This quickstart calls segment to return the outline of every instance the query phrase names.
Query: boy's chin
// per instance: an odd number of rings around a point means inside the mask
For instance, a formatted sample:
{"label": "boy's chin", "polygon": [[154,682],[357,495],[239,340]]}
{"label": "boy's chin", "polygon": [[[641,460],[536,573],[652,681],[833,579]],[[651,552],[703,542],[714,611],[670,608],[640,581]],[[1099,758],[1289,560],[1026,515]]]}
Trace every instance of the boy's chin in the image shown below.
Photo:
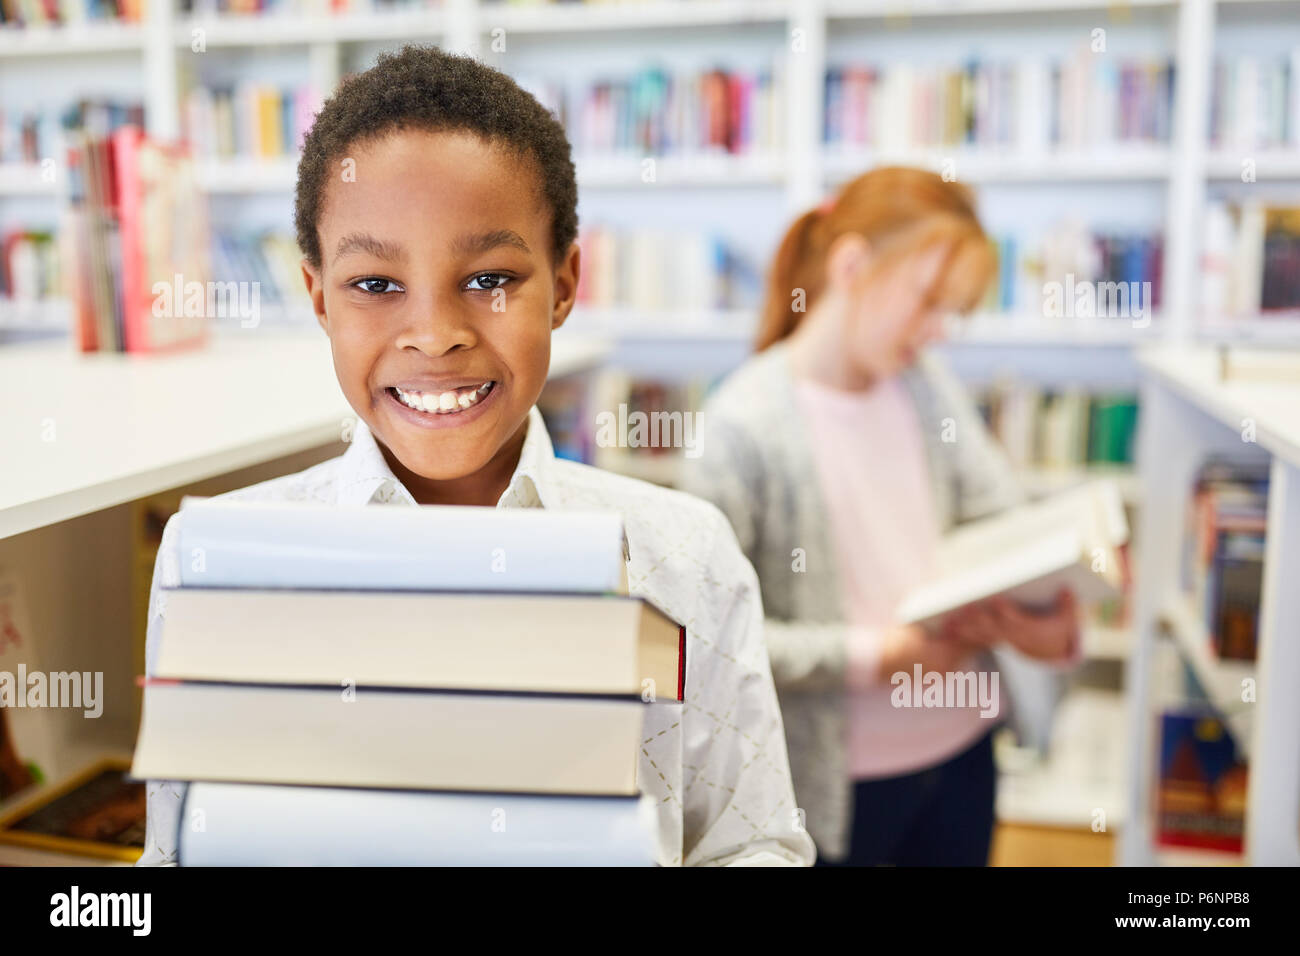
{"label": "boy's chin", "polygon": [[409,473],[429,481],[444,482],[467,478],[478,473],[488,465],[492,456],[484,453],[484,446],[476,443],[468,448],[459,447],[459,442],[442,438],[436,433],[417,437],[414,443],[408,436],[404,436],[389,446],[389,450]]}

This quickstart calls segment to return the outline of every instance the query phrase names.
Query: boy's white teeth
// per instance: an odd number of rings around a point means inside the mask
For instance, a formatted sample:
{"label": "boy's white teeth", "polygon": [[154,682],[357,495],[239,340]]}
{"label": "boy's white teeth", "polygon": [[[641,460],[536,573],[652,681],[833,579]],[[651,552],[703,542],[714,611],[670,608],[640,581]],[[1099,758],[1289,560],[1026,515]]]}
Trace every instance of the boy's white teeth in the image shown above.
{"label": "boy's white teeth", "polygon": [[437,414],[447,414],[461,411],[475,404],[489,392],[495,382],[489,381],[480,385],[445,391],[440,393],[409,391],[394,387],[395,392],[402,403],[416,410]]}

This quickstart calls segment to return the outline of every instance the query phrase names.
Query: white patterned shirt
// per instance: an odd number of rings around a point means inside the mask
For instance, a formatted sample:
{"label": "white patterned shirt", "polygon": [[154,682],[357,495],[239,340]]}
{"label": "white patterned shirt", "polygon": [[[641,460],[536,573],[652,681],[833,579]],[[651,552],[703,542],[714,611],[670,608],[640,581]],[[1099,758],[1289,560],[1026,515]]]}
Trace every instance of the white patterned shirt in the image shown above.
{"label": "white patterned shirt", "polygon": [[[624,518],[629,593],[647,599],[687,628],[686,701],[649,705],[637,774],[639,788],[657,802],[659,831],[658,862],[663,865],[811,865],[815,852],[794,799],[784,734],[763,634],[763,615],[755,572],[741,551],[729,523],[715,506],[688,495],[555,457],[542,417],[533,407],[520,460],[497,506],[616,511]],[[339,504],[417,504],[389,466],[368,427],[358,419],[346,453],[305,470],[221,495],[226,500],[312,501]],[[149,780],[147,836],[140,865],[175,864],[178,818],[186,784]],[[153,674],[169,587],[180,586],[175,518],[165,527],[153,577],[147,633],[146,671]]]}

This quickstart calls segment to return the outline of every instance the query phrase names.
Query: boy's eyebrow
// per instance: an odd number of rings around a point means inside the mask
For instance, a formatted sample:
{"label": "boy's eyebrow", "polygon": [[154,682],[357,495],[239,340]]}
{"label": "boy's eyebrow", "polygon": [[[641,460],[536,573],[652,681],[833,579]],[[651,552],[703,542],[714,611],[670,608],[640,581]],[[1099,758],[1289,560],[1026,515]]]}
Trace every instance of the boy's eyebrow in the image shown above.
{"label": "boy's eyebrow", "polygon": [[453,242],[453,253],[467,257],[484,253],[503,245],[513,246],[528,254],[532,251],[520,234],[508,229],[501,229],[483,233],[462,235]]}
{"label": "boy's eyebrow", "polygon": [[355,252],[363,252],[384,260],[398,263],[405,262],[406,256],[405,249],[399,244],[378,239],[366,233],[353,233],[340,240],[335,255],[335,261],[347,254]]}

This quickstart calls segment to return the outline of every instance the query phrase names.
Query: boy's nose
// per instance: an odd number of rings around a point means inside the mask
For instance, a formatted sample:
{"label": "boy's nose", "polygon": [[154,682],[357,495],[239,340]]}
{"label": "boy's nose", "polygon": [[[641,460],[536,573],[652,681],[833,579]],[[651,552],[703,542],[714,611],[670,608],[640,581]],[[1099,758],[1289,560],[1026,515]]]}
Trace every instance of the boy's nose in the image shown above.
{"label": "boy's nose", "polygon": [[442,355],[456,348],[471,348],[477,340],[475,329],[468,315],[454,299],[431,297],[421,301],[411,301],[411,307],[404,317],[405,321],[394,343],[398,349],[415,348],[431,356]]}

